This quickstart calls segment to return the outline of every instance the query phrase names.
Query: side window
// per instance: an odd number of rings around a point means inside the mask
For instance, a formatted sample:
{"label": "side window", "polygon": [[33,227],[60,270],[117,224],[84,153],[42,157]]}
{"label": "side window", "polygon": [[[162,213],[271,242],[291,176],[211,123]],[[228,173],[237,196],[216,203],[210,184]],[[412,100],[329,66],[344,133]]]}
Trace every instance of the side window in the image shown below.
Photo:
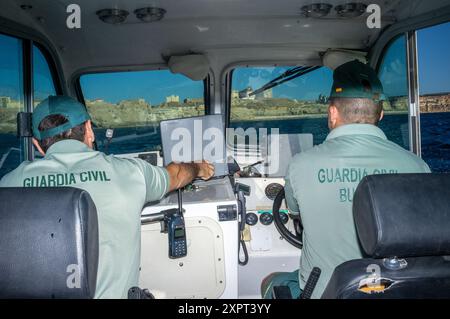
{"label": "side window", "polygon": [[[280,134],[308,133],[313,135],[314,144],[319,144],[323,142],[329,132],[327,119],[328,99],[332,84],[332,70],[325,67],[318,68],[308,73],[302,74],[302,67],[289,67],[237,67],[232,74],[232,88],[229,127],[234,128],[241,128],[245,130],[249,128],[278,128]],[[271,88],[269,83],[279,79],[291,79]],[[298,77],[294,74],[299,69]],[[267,89],[261,89],[264,85]]]}
{"label": "side window", "polygon": [[17,126],[16,117],[18,112],[23,111],[24,105],[23,72],[22,43],[19,39],[3,35],[0,35],[0,178],[18,166],[23,160],[23,155],[21,141],[16,135]]}
{"label": "side window", "polygon": [[447,23],[424,29],[418,31],[418,57],[421,119],[422,157],[434,172],[450,172],[450,63],[449,58],[450,44],[448,40],[450,36],[450,23]]}
{"label": "side window", "polygon": [[[87,108],[92,118],[96,135],[98,149],[105,152],[119,154],[158,150],[161,148],[161,143],[159,129],[159,124],[161,120],[205,115],[204,92],[204,83],[200,81],[193,81],[182,75],[172,73],[168,70],[124,72],[87,74],[80,77],[80,84]],[[107,129],[113,129],[113,139],[107,139],[105,135]]]}
{"label": "side window", "polygon": [[45,57],[43,53],[37,46],[33,46],[33,67],[34,75],[33,73],[34,99],[34,104],[35,106],[46,98],[51,95],[56,95],[56,92],[52,75],[49,66]]}
{"label": "side window", "polygon": [[408,121],[409,117],[408,106],[407,58],[406,55],[406,37],[400,36],[390,44],[386,51],[378,70],[379,77],[383,85],[384,91],[388,99],[383,105],[385,117],[380,123],[380,127],[390,140],[398,144],[406,149],[409,149],[409,126]]}

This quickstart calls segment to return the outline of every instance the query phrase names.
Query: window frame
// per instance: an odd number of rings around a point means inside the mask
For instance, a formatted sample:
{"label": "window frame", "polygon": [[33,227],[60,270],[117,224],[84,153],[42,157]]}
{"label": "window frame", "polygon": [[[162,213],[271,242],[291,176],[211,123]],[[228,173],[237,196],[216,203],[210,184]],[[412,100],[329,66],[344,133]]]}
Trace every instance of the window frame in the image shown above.
{"label": "window frame", "polygon": [[[131,68],[123,69],[122,68],[102,70],[101,69],[97,70],[78,73],[73,80],[76,97],[86,108],[86,104],[80,81],[82,76],[86,75],[90,75],[110,73],[119,73],[147,71],[157,71],[170,70],[166,65],[157,65],[152,67],[135,69]],[[210,88],[213,78],[211,70],[203,81],[203,97],[205,105],[205,115],[211,114],[211,88]]]}
{"label": "window frame", "polygon": [[418,81],[419,71],[418,67],[417,34],[418,29],[412,29],[398,33],[386,42],[380,53],[376,62],[376,66],[375,70],[379,75],[380,69],[391,46],[395,41],[401,37],[404,37],[406,46],[405,49],[405,58],[407,65],[406,76],[407,74],[408,108],[409,150],[420,158],[422,156],[421,147],[421,136],[420,113],[420,96],[419,98],[420,87]]}
{"label": "window frame", "polygon": [[[404,36],[407,44],[406,51],[408,55],[408,44],[412,50],[410,52],[416,51],[415,56],[407,56],[406,60],[409,68],[414,66],[414,60],[417,56],[417,47],[413,48],[412,44],[417,44],[415,36],[408,36],[422,29],[435,26],[443,23],[450,22],[448,15],[450,11],[450,6],[422,14],[412,19],[407,19],[396,23],[386,29],[376,40],[370,49],[368,57],[370,65],[372,65],[378,73],[378,68],[382,61],[387,50],[393,41],[400,36]],[[416,93],[420,92],[420,87],[416,87],[416,92],[411,92],[410,84],[410,80],[408,77],[409,125],[410,150],[414,152],[417,156],[421,157],[421,141],[420,137],[421,133],[420,120],[420,99],[414,106],[411,102],[411,93],[417,95]],[[408,76],[412,75],[410,70],[407,70]],[[414,77],[418,78],[418,69],[416,69],[417,73]],[[411,117],[416,113],[415,120]],[[415,128],[414,132],[411,128]]]}
{"label": "window frame", "polygon": [[[395,36],[386,43],[381,52],[375,65],[375,71],[378,77],[382,66],[385,60],[386,56],[390,49],[393,44],[399,39],[403,36],[405,43],[405,58],[407,70],[405,70],[406,74],[406,84],[408,103],[408,124],[409,150],[417,155],[418,154],[414,151],[418,145],[413,141],[417,140],[417,136],[420,136],[420,124],[418,130],[413,121],[415,121],[412,116],[413,112],[411,110],[412,107],[410,103],[410,84],[408,68],[410,63],[408,55],[408,33],[400,33]],[[369,57],[369,64],[371,62]]]}
{"label": "window frame", "polygon": [[[82,88],[81,87],[81,77],[85,75],[105,74],[106,73],[136,72],[169,70],[168,65],[154,65],[144,68],[137,67],[133,68],[120,68],[122,67],[103,69],[96,69],[89,71],[80,72],[75,74],[72,81],[75,93],[78,101],[83,104],[85,108],[87,108]],[[203,81],[203,96],[205,107],[205,115],[212,114],[211,106],[212,92],[211,87],[211,83],[213,83],[213,74],[211,70],[210,70],[207,76]],[[96,150],[98,145],[94,144]],[[93,123],[93,124],[95,128],[95,124]]]}
{"label": "window frame", "polygon": [[[421,89],[419,75],[420,71],[419,40],[419,32],[423,30],[432,28],[441,25],[446,24],[450,24],[450,20],[446,21],[442,21],[435,24],[430,25],[422,26],[414,30],[407,32],[405,36],[410,37],[415,46],[413,54],[415,59],[414,64],[416,75],[415,73],[415,78],[409,81],[416,81],[416,90],[412,92],[415,93],[415,97],[414,97],[417,102],[417,119],[416,124],[418,128],[419,133],[417,137],[420,157],[422,158],[423,154],[422,141],[422,134],[421,113],[422,115],[420,104],[421,94]],[[432,171],[433,173],[433,167],[427,163]],[[450,172],[443,172],[445,174]]]}
{"label": "window frame", "polygon": [[[39,40],[33,39],[33,37],[24,36],[23,34],[17,34],[20,32],[11,32],[0,30],[0,35],[1,35],[17,39],[19,41],[22,51],[22,71],[24,107],[22,111],[32,113],[34,108],[34,66],[33,51],[34,45],[41,52],[49,68],[56,94],[61,95],[63,92],[62,79],[57,71],[58,70],[57,63],[47,46]],[[20,147],[23,155],[20,157],[25,161],[30,161],[34,160],[34,151],[31,137],[25,137]]]}

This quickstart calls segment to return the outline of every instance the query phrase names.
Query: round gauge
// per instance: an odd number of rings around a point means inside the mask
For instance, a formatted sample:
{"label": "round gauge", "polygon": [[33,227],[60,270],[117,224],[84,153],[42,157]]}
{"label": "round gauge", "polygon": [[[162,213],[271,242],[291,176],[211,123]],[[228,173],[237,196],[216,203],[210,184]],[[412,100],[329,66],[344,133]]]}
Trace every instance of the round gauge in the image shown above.
{"label": "round gauge", "polygon": [[288,214],[281,212],[280,213],[280,217],[283,224],[287,224],[289,220],[289,218]]}
{"label": "round gauge", "polygon": [[260,215],[260,222],[264,225],[269,225],[273,222],[273,218],[272,214],[265,212]]}
{"label": "round gauge", "polygon": [[258,221],[258,216],[254,213],[247,213],[245,218],[246,222],[246,224],[251,226],[255,225]]}
{"label": "round gauge", "polygon": [[274,200],[276,196],[283,188],[283,187],[281,184],[277,183],[272,183],[268,185],[267,185],[265,189],[265,194],[270,200]]}

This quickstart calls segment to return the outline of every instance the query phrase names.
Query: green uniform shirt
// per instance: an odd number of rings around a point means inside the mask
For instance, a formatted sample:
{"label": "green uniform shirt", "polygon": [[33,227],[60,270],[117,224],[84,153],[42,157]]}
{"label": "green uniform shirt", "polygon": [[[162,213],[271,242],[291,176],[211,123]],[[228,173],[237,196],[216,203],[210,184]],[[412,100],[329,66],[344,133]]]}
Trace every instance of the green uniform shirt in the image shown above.
{"label": "green uniform shirt", "polygon": [[140,159],[122,159],[89,149],[85,144],[75,140],[65,140],[56,143],[49,148],[44,158],[30,162],[24,162],[15,170],[3,177],[0,183],[0,187],[44,187],[67,186],[75,187],[86,190],[91,196],[97,208],[99,227],[99,265],[95,298],[126,298],[129,287],[138,286],[140,259],[140,214],[143,207],[146,202],[157,200],[162,198],[169,189],[169,179],[167,171],[162,168],[155,167]]}
{"label": "green uniform shirt", "polygon": [[286,200],[291,213],[300,213],[304,227],[303,238],[303,247],[300,263],[299,279],[300,287],[303,288],[313,267],[319,267],[322,271],[320,278],[313,294],[313,298],[320,298],[336,266],[346,261],[362,258],[352,214],[352,203],[354,191],[362,178],[367,175],[377,174],[430,172],[429,168],[425,162],[410,152],[387,140],[385,135],[377,126],[362,124],[352,124],[336,128],[329,135],[324,143],[294,157],[289,167],[286,177]]}

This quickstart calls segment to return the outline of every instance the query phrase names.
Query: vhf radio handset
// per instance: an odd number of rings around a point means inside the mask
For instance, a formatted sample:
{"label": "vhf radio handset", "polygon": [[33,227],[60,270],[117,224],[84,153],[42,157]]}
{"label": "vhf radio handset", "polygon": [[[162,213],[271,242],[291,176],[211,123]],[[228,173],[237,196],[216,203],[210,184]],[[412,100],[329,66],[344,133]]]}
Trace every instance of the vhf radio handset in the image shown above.
{"label": "vhf radio handset", "polygon": [[178,208],[169,209],[155,214],[143,215],[141,217],[141,224],[145,224],[157,222],[161,222],[162,229],[161,232],[168,234],[168,250],[169,258],[174,259],[183,257],[187,255],[187,247],[186,232],[185,221],[183,215],[181,190],[178,190]]}
{"label": "vhf radio handset", "polygon": [[172,212],[166,214],[164,222],[165,222],[168,235],[169,247],[169,258],[175,259],[183,257],[187,255],[187,250],[186,233],[184,217],[182,212],[177,209],[173,209]]}

